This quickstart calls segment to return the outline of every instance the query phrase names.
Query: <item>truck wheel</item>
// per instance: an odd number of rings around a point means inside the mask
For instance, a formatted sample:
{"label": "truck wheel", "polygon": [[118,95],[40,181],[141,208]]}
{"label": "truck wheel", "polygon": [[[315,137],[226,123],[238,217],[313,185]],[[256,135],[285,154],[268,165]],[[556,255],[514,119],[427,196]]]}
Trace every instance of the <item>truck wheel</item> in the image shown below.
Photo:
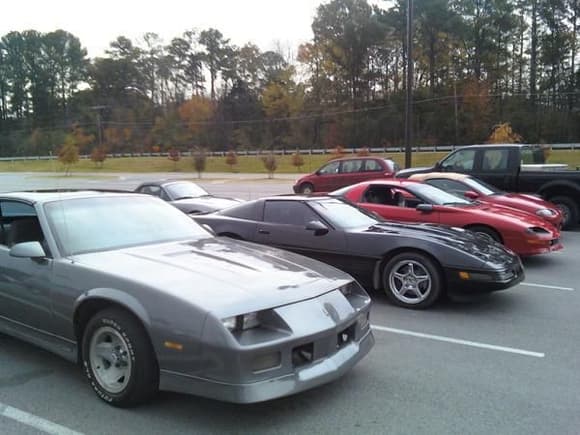
{"label": "truck wheel", "polygon": [[579,217],[578,210],[578,206],[572,198],[565,196],[556,196],[558,197],[549,198],[549,201],[555,204],[561,211],[563,215],[563,219],[562,226],[563,229],[569,229],[575,225],[578,221]]}

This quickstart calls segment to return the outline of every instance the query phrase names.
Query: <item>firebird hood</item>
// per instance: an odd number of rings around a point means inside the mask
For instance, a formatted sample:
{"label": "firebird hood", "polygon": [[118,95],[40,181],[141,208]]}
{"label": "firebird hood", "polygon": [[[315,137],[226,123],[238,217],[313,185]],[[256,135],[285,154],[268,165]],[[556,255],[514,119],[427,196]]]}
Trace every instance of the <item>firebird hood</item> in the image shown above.
{"label": "firebird hood", "polygon": [[73,259],[84,265],[120,279],[170,295],[186,303],[191,303],[224,315],[239,314],[288,304],[318,296],[353,281],[349,275],[323,263],[291,253],[260,245],[219,238],[206,238],[201,240],[159,244],[98,253],[78,255]]}
{"label": "firebird hood", "polygon": [[481,213],[486,214],[489,218],[497,220],[500,219],[510,223],[518,227],[526,228],[531,226],[535,226],[548,229],[545,221],[529,212],[517,210],[506,205],[492,205],[484,203],[475,206],[462,208],[463,211],[476,214]]}
{"label": "firebird hood", "polygon": [[470,231],[460,228],[446,226],[435,224],[410,224],[389,222],[376,225],[368,229],[367,231],[394,233],[403,236],[436,243],[454,248],[476,257],[490,265],[503,265],[508,264],[514,261],[515,255],[501,245],[496,243],[492,243]]}
{"label": "firebird hood", "polygon": [[182,199],[172,202],[172,205],[187,213],[193,211],[210,212],[219,210],[238,204],[243,201],[232,198],[209,196],[203,196],[201,197]]}

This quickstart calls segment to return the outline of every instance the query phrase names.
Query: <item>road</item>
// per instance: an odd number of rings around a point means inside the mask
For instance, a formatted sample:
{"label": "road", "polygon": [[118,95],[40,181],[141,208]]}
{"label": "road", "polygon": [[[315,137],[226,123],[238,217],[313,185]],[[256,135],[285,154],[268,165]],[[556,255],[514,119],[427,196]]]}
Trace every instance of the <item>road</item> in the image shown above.
{"label": "road", "polygon": [[[578,373],[580,330],[577,326],[580,310],[580,284],[577,260],[580,256],[580,232],[564,232],[565,251],[525,260],[526,280],[510,290],[476,298],[441,302],[428,311],[411,311],[391,306],[381,293],[371,293],[374,303],[371,320],[375,328],[376,345],[372,352],[344,378],[326,386],[294,396],[260,404],[242,406],[171,393],[161,393],[155,402],[135,409],[125,410],[112,408],[99,401],[87,384],[79,368],[37,348],[0,335],[0,434],[177,434],[194,433],[287,434],[293,433],[374,434],[576,434],[580,433],[580,377]],[[0,174],[1,190],[40,187],[72,187],[101,185],[108,188],[134,188],[142,178],[134,175],[65,180]],[[202,182],[209,191],[247,198],[289,192],[291,179],[260,180],[213,177]]]}

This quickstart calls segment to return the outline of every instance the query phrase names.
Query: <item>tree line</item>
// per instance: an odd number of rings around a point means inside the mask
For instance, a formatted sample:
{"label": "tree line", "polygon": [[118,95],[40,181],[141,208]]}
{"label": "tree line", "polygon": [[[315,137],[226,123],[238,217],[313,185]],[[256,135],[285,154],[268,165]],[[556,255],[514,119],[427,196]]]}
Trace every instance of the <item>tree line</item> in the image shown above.
{"label": "tree line", "polygon": [[[389,1],[388,6],[373,6],[365,0],[333,0],[319,5],[312,23],[313,40],[299,46],[263,51],[251,42],[238,47],[217,29],[189,30],[167,42],[151,32],[134,41],[122,35],[110,43],[104,55],[90,59],[79,38],[63,30],[45,33],[32,30],[8,33],[0,39],[0,155],[28,155],[57,153],[62,144],[75,144],[88,154],[96,146],[111,152],[165,151],[172,149],[244,149],[366,147],[400,145],[404,138],[404,104],[407,57],[406,36],[406,0]],[[416,144],[463,144],[483,142],[496,124],[507,123],[527,142],[578,142],[580,135],[579,103],[580,81],[577,58],[579,0],[414,0],[413,64],[414,134]]]}

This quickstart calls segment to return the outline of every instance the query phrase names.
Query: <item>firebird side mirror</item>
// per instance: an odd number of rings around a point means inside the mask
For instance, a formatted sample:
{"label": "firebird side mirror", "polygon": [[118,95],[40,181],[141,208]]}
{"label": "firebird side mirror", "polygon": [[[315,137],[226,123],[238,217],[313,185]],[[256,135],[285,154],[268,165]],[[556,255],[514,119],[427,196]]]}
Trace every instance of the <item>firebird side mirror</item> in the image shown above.
{"label": "firebird side mirror", "polygon": [[432,204],[428,204],[422,203],[424,204],[419,204],[416,206],[416,210],[421,212],[428,213],[433,211],[433,206]]}
{"label": "firebird side mirror", "polygon": [[321,222],[319,221],[311,221],[306,225],[305,229],[310,231],[314,231],[314,235],[317,236],[321,236],[327,234],[329,231],[328,227]]}
{"label": "firebird side mirror", "polygon": [[9,256],[20,258],[30,258],[32,259],[45,258],[46,254],[41,244],[37,241],[33,241],[29,242],[24,242],[13,245],[9,252]]}
{"label": "firebird side mirror", "polygon": [[479,194],[477,192],[469,190],[464,193],[464,195],[466,198],[474,200],[478,198],[479,196]]}

